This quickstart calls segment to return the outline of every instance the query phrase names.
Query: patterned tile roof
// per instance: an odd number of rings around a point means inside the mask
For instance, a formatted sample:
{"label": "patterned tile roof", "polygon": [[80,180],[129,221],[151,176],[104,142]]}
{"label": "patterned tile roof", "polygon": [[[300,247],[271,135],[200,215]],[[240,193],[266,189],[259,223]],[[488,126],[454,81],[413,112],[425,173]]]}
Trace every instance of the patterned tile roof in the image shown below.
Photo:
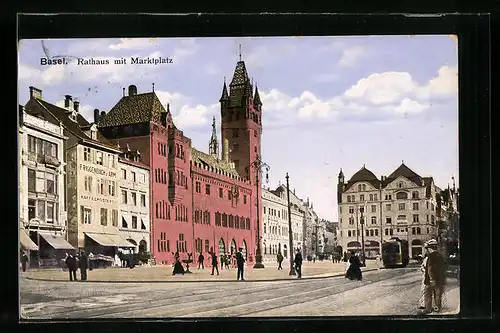
{"label": "patterned tile roof", "polygon": [[254,98],[254,105],[262,105],[262,104],[258,90],[257,84],[256,86]]}
{"label": "patterned tile roof", "polygon": [[116,149],[116,147],[97,131],[97,140],[91,139],[84,131],[84,129],[90,129],[91,125],[80,113],[77,113],[77,122],[72,121],[67,114],[67,110],[40,99],[32,98],[26,105],[25,109],[28,114],[35,115],[40,113],[39,107],[40,107],[47,111],[56,119],[62,123],[65,128],[79,138],[87,141],[96,143]]}
{"label": "patterned tile roof", "polygon": [[230,87],[236,86],[240,86],[245,85],[248,81],[249,80],[248,75],[244,61],[239,61],[236,66],[231,83],[230,82]]}
{"label": "patterned tile roof", "polygon": [[149,93],[138,94],[130,96],[123,96],[120,100],[105,116],[100,118],[98,124],[99,127],[106,127],[124,125],[152,121],[158,123],[161,121],[161,112],[167,112],[154,92],[147,92]]}
{"label": "patterned tile roof", "polygon": [[234,176],[241,177],[237,172],[235,168],[232,167],[232,164],[224,162],[224,161],[216,158],[208,154],[202,152],[192,147],[191,148],[191,161],[194,163],[198,163],[202,165],[226,172]]}

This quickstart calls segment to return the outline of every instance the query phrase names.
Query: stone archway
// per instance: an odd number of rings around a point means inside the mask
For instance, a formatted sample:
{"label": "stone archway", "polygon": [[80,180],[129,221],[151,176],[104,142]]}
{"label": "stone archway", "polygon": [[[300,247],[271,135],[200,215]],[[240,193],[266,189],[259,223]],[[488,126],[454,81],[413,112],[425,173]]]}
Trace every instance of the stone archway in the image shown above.
{"label": "stone archway", "polygon": [[234,238],[231,240],[230,249],[230,253],[231,255],[237,252],[237,247],[235,239]]}
{"label": "stone archway", "polygon": [[248,261],[247,254],[247,245],[245,240],[243,240],[242,243],[241,248],[242,246],[242,254],[246,261],[247,259]]}
{"label": "stone archway", "polygon": [[224,240],[223,239],[222,237],[219,241],[218,248],[219,252],[219,256],[225,253],[226,253],[226,249]]}
{"label": "stone archway", "polygon": [[147,252],[147,243],[144,239],[139,242],[139,253],[142,253]]}

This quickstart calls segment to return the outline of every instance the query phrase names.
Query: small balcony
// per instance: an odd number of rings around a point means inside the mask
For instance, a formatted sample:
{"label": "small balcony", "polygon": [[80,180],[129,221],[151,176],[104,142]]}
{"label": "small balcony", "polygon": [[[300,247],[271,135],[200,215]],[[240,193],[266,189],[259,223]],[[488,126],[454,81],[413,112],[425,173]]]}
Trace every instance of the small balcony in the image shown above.
{"label": "small balcony", "polygon": [[57,167],[61,165],[61,162],[55,157],[47,155],[42,155],[31,152],[27,152],[28,160],[30,161],[51,165]]}

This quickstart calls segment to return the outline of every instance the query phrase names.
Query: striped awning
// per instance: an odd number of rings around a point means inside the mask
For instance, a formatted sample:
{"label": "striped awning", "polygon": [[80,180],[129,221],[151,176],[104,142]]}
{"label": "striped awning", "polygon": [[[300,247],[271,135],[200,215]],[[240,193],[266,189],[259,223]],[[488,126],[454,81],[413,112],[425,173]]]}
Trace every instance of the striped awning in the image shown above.
{"label": "striped awning", "polygon": [[57,249],[68,249],[73,250],[75,249],[72,245],[68,243],[64,237],[60,235],[55,235],[49,232],[39,232],[40,235],[52,248]]}
{"label": "striped awning", "polygon": [[132,248],[136,246],[132,244],[120,236],[116,234],[93,233],[88,233],[86,232],[85,234],[99,244],[103,246],[113,247],[117,247]]}
{"label": "striped awning", "polygon": [[30,238],[26,230],[24,229],[20,229],[19,236],[21,247],[26,250],[34,251],[38,251],[38,247]]}

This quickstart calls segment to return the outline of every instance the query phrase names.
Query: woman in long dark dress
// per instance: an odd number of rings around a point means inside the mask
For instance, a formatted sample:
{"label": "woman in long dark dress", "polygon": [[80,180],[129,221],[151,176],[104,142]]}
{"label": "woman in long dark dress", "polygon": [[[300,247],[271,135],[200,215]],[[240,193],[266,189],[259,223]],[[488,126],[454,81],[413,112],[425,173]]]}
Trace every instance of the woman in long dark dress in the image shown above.
{"label": "woman in long dark dress", "polygon": [[185,272],[180,260],[180,257],[178,252],[176,252],[174,258],[175,258],[175,262],[173,271],[172,275],[180,274],[184,275]]}
{"label": "woman in long dark dress", "polygon": [[361,264],[360,260],[358,256],[357,257],[353,251],[350,256],[349,261],[350,265],[346,273],[345,277],[351,280],[362,280]]}

